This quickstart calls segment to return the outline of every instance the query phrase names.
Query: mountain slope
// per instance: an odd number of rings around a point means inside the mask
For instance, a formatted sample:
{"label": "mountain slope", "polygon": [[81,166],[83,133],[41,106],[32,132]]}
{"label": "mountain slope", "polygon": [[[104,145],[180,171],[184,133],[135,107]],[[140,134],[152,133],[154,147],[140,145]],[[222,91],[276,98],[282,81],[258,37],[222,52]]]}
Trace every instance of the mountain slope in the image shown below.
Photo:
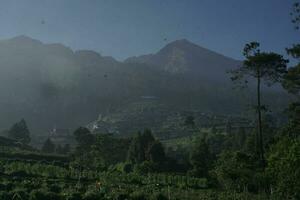
{"label": "mountain slope", "polygon": [[[237,112],[246,101],[241,92],[233,91],[229,76],[226,71],[237,66],[241,63],[196,45],[186,40],[172,42],[155,54],[131,58],[123,62],[119,62],[111,57],[102,56],[96,52],[87,50],[74,51],[61,44],[46,44],[25,36],[20,36],[10,39],[0,41],[0,129],[6,129],[21,118],[25,118],[34,133],[48,135],[47,131],[54,127],[68,128],[72,129],[85,124],[95,119],[100,113],[108,115],[117,112],[127,114],[119,111],[130,105],[143,104],[153,100],[155,105],[163,105],[167,108],[182,110],[187,109],[196,109],[206,112],[231,113]],[[123,115],[122,119],[127,118]]]}
{"label": "mountain slope", "polygon": [[[44,44],[41,42],[25,36],[19,36],[11,39],[0,41],[0,112],[0,129],[4,129],[8,126],[21,118],[26,118],[33,129],[44,130],[56,126],[74,126],[74,124],[80,124],[97,115],[94,115],[99,106],[93,104],[93,109],[87,108],[85,104],[90,104],[95,98],[91,96],[90,101],[86,101],[87,97],[93,95],[90,93],[84,93],[84,83],[85,69],[82,63],[89,63],[85,60],[93,61],[93,58],[83,59],[80,52],[74,53],[71,49],[59,44]],[[106,74],[107,64],[107,60],[112,60],[98,55],[98,59],[96,63],[98,74],[102,72]],[[96,52],[89,52],[88,54],[93,56]],[[102,75],[98,80],[105,79]],[[97,82],[94,87],[99,87]]]}

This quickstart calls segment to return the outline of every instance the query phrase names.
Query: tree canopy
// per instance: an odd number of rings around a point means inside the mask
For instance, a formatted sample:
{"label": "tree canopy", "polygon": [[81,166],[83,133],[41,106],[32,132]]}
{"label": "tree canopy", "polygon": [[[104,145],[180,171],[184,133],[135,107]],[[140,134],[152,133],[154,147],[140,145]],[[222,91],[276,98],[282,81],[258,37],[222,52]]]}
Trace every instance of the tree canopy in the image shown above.
{"label": "tree canopy", "polygon": [[231,79],[236,82],[243,83],[243,82],[248,83],[248,79],[251,78],[256,81],[256,93],[257,103],[256,107],[257,115],[257,119],[258,125],[256,139],[256,145],[257,151],[261,160],[262,166],[266,165],[265,164],[264,151],[263,137],[262,116],[262,111],[266,109],[266,106],[262,104],[261,99],[261,85],[263,81],[269,86],[277,82],[282,82],[287,70],[287,66],[288,60],[284,59],[283,56],[272,52],[263,52],[259,49],[260,45],[258,42],[252,42],[245,45],[243,52],[245,59],[242,66],[237,69],[231,71],[233,75]]}
{"label": "tree canopy", "polygon": [[27,144],[31,141],[30,134],[30,132],[28,128],[25,120],[23,118],[22,120],[16,123],[9,129],[8,133],[8,137],[9,137],[18,141],[22,143]]}

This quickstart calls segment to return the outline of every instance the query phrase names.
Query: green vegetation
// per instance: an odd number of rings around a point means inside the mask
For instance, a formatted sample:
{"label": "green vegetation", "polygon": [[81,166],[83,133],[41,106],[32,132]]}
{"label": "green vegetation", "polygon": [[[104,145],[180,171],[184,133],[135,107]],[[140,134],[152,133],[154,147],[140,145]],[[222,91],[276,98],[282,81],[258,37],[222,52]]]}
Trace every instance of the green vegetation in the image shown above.
{"label": "green vegetation", "polygon": [[11,127],[8,132],[8,137],[9,137],[18,141],[24,144],[28,144],[30,141],[30,133],[28,129],[27,125],[24,119],[23,119],[19,122],[18,122]]}
{"label": "green vegetation", "polygon": [[247,132],[242,128],[234,130],[227,129],[227,133],[214,132],[213,128],[205,129],[196,136],[186,139],[191,142],[176,148],[177,140],[170,140],[176,144],[167,148],[167,143],[162,143],[154,137],[150,129],[137,133],[133,138],[120,138],[110,134],[91,134],[88,128],[81,127],[73,132],[77,142],[76,148],[66,155],[58,155],[53,143],[48,138],[41,151],[12,145],[15,143],[3,143],[0,151],[1,155],[0,164],[0,199],[56,199],[61,200],[80,199],[242,199],[282,199],[286,197],[296,200],[299,196],[299,166],[300,162],[299,157],[300,147],[299,137],[286,132],[296,133],[295,127],[290,125],[295,120],[291,114],[289,122],[279,130],[272,140],[264,140],[268,143],[264,147],[266,154],[266,167],[261,166],[260,160],[255,150],[255,145],[251,145],[251,141],[255,141],[254,132]]}
{"label": "green vegetation", "polygon": [[[199,128],[195,116],[187,116],[182,122],[184,127],[191,133],[185,137],[161,141],[154,136],[151,129],[146,129],[132,137],[122,137],[112,134],[92,133],[87,127],[80,127],[74,131],[76,146],[72,147],[68,145],[63,146],[53,143],[49,137],[39,150],[29,146],[29,131],[24,120],[14,125],[8,132],[10,138],[0,137],[0,199],[45,200],[56,200],[139,199],[232,199],[236,200],[253,199],[300,199],[300,171],[299,108],[299,100],[289,106],[289,118],[286,123],[276,126],[272,118],[268,113],[262,111],[260,119],[254,121],[255,125],[246,131],[245,127],[234,127],[234,119],[229,117],[222,128],[215,122]],[[296,96],[299,94],[298,79],[294,79],[296,71],[291,67],[292,72],[287,72],[282,83],[286,89]]]}
{"label": "green vegetation", "polygon": [[[245,45],[243,53],[246,59],[244,61],[243,65],[238,69],[232,72],[234,76],[232,78],[233,81],[241,81],[245,76],[248,78],[254,77],[256,80],[257,90],[256,88],[257,96],[257,106],[256,104],[257,115],[258,129],[256,137],[257,147],[257,151],[263,166],[265,163],[263,138],[262,117],[262,111],[266,110],[266,106],[261,104],[261,85],[263,80],[267,82],[268,86],[277,82],[281,81],[283,76],[286,72],[288,60],[285,60],[282,56],[275,53],[270,53],[262,52],[259,48],[260,44],[256,42],[252,42]],[[249,81],[245,80],[246,84]]]}
{"label": "green vegetation", "polygon": [[[100,133],[100,123],[77,128],[72,134],[76,141],[75,146],[56,144],[48,137],[39,150],[30,146],[30,132],[24,119],[12,126],[9,130],[5,132],[7,137],[0,137],[0,200],[147,200],[194,200],[198,199],[229,200],[276,200],[285,199],[296,200],[300,199],[300,103],[299,99],[300,85],[300,62],[295,66],[287,68],[288,61],[278,54],[274,53],[261,52],[257,41],[245,45],[243,53],[245,57],[244,65],[237,69],[232,71],[234,81],[240,81],[247,78],[256,85],[256,96],[255,111],[251,120],[241,122],[242,118],[229,116],[221,117],[214,115],[210,117],[188,113],[184,116],[177,115],[161,124],[162,119],[155,119],[154,115],[147,116],[148,121],[162,125],[159,134],[155,134],[155,128],[136,131],[135,136],[123,134]],[[294,99],[287,110],[288,115],[285,122],[275,123],[276,119],[284,118],[284,116],[274,117],[263,103],[261,88],[262,80],[268,84],[279,83]],[[296,44],[286,52],[296,59],[300,60],[300,45]],[[296,4],[293,15],[296,28],[300,22],[300,4]],[[172,126],[179,126],[184,134],[175,134],[171,137]],[[105,128],[107,120],[99,117]],[[93,125],[97,125],[98,130],[93,129]]]}

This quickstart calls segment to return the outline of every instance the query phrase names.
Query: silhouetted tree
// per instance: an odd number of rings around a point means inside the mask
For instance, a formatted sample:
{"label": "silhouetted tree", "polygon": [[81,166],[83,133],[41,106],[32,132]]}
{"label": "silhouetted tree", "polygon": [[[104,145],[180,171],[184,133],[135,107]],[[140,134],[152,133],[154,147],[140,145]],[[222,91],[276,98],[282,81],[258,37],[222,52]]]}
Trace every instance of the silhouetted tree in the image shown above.
{"label": "silhouetted tree", "polygon": [[131,162],[136,164],[141,163],[145,161],[161,162],[165,159],[165,154],[164,149],[160,142],[156,140],[155,139],[150,129],[145,129],[142,135],[140,132],[133,138],[131,143],[127,154],[127,160]]}
{"label": "silhouetted tree", "polygon": [[291,13],[290,14],[292,17],[292,22],[295,26],[295,29],[299,30],[297,29],[299,29],[300,19],[300,4],[299,2],[295,2],[293,5],[293,9]]}
{"label": "silhouetted tree", "polygon": [[147,156],[146,154],[150,147],[155,141],[155,139],[153,135],[151,130],[149,129],[145,129],[143,133],[142,135],[141,133],[141,145],[143,149],[145,159]]}
{"label": "silhouetted tree", "polygon": [[19,122],[18,122],[11,127],[8,132],[8,137],[9,137],[18,141],[24,144],[28,144],[29,143],[31,139],[30,138],[30,133],[25,120],[23,119]]}
{"label": "silhouetted tree", "polygon": [[127,156],[127,160],[133,163],[140,163],[144,161],[145,159],[145,154],[144,149],[142,145],[142,137],[140,132],[138,132],[138,133],[132,140],[131,144],[130,144]]}
{"label": "silhouetted tree", "polygon": [[[288,109],[289,117],[289,126],[286,128],[285,133],[295,138],[299,136],[300,130],[300,122],[299,124],[300,118],[300,44],[296,44],[291,47],[292,48],[287,48],[286,50],[288,54],[298,61],[297,65],[289,68],[287,73],[284,77],[283,86],[288,92],[295,95],[297,99],[296,100],[296,101],[290,104]],[[297,30],[299,29],[300,19],[300,3],[296,2],[293,6],[293,9],[291,13],[292,17],[292,21],[294,24]]]}
{"label": "silhouetted tree", "polygon": [[165,161],[166,160],[165,153],[164,149],[162,145],[159,141],[155,141],[149,148],[147,153],[148,157],[148,160],[153,162],[156,163],[161,163]]}
{"label": "silhouetted tree", "polygon": [[126,155],[128,151],[128,147],[131,141],[127,138],[122,138],[116,137],[112,134],[97,134],[96,138],[96,142],[93,146],[92,150],[96,153],[98,158],[102,160],[105,165],[107,166],[115,164],[119,162],[125,161],[124,158],[126,159]]}
{"label": "silhouetted tree", "polygon": [[74,135],[77,142],[78,143],[77,150],[82,151],[80,150],[88,151],[90,149],[91,145],[95,143],[95,137],[87,128],[83,127],[80,127],[74,131]]}
{"label": "silhouetted tree", "polygon": [[258,120],[258,132],[257,130],[258,135],[256,136],[258,145],[257,144],[259,151],[259,155],[263,165],[265,160],[264,156],[262,122],[262,111],[264,110],[265,106],[262,105],[261,100],[261,87],[262,81],[266,82],[268,86],[276,82],[280,82],[285,74],[286,73],[287,65],[288,60],[285,60],[281,55],[271,52],[272,53],[261,52],[259,48],[259,43],[255,42],[250,43],[245,45],[243,53],[246,59],[244,61],[242,66],[236,70],[232,70],[233,77],[232,78],[233,81],[239,81],[244,80],[248,83],[247,78],[250,77],[257,79],[256,80],[257,106],[256,107]]}
{"label": "silhouetted tree", "polygon": [[295,94],[299,99],[300,86],[300,44],[297,44],[292,47],[287,49],[287,53],[299,61],[299,62],[296,66],[292,67],[289,68],[287,73],[284,77],[283,86],[288,91],[293,94]]}

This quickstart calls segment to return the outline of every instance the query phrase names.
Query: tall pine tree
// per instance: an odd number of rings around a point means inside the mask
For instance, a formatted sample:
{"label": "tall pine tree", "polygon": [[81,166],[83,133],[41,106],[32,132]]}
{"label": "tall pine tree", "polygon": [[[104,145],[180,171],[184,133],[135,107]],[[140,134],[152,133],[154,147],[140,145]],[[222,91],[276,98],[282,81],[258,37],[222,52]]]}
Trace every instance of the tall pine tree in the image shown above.
{"label": "tall pine tree", "polygon": [[243,82],[247,83],[248,82],[247,78],[253,78],[256,82],[256,95],[257,103],[256,107],[257,115],[257,121],[258,123],[256,139],[257,147],[257,151],[261,160],[262,166],[266,165],[265,164],[264,149],[263,138],[262,117],[262,113],[265,107],[262,103],[261,98],[262,93],[261,88],[263,81],[269,86],[274,83],[282,81],[283,77],[286,73],[288,60],[285,60],[281,55],[271,52],[261,52],[259,48],[260,44],[256,42],[252,42],[245,45],[244,49],[243,54],[245,58],[243,65],[239,68],[235,70],[232,70],[233,77],[231,79],[234,81]]}

